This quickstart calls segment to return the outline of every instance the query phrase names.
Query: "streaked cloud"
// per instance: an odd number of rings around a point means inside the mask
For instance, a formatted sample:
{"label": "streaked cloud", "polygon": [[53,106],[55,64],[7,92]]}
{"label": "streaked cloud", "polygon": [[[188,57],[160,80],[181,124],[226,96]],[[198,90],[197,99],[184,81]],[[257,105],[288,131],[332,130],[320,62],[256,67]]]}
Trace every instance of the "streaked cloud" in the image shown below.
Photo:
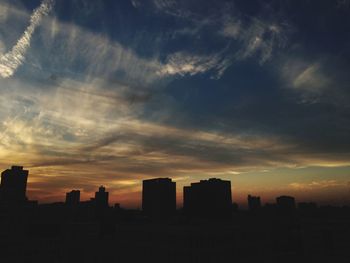
{"label": "streaked cloud", "polygon": [[168,56],[166,64],[157,72],[160,76],[175,75],[185,76],[186,75],[194,75],[210,71],[214,71],[214,75],[218,76],[219,78],[229,65],[231,63],[224,56],[219,54],[209,55],[201,55],[187,54],[182,52],[178,52]]}
{"label": "streaked cloud", "polygon": [[330,82],[320,71],[320,63],[316,63],[309,66],[297,76],[293,82],[293,86],[298,89],[307,89],[307,90],[316,92],[325,87],[329,86]]}
{"label": "streaked cloud", "polygon": [[176,2],[173,0],[154,0],[153,2],[156,7],[156,8],[161,9],[166,9],[174,7],[175,4],[176,6]]}
{"label": "streaked cloud", "polygon": [[[237,57],[240,59],[244,59],[256,54],[260,57],[260,63],[263,63],[270,59],[275,48],[279,48],[283,47],[286,43],[287,39],[287,35],[286,30],[281,25],[271,22],[264,21],[258,18],[252,18],[250,22],[245,26],[239,26],[243,28],[241,30],[240,27],[235,35],[234,32],[224,34],[225,36],[230,37],[236,38],[241,41],[243,46],[242,50],[237,52]],[[236,23],[229,22],[224,25],[224,32],[228,30],[232,30],[237,27]]]}
{"label": "streaked cloud", "polygon": [[141,2],[138,0],[131,0],[131,2],[134,8],[139,8],[141,6]]}
{"label": "streaked cloud", "polygon": [[286,58],[279,70],[281,75],[285,82],[286,87],[290,88],[295,92],[300,95],[300,102],[305,103],[319,103],[323,101],[340,107],[344,107],[344,99],[348,97],[347,93],[343,91],[347,90],[346,77],[342,69],[338,69],[333,65],[332,59],[322,58],[317,61],[309,61],[302,58]]}
{"label": "streaked cloud", "polygon": [[300,191],[311,190],[320,189],[336,187],[343,186],[344,188],[345,184],[344,182],[339,182],[336,180],[322,180],[320,181],[314,181],[307,183],[304,182],[300,183],[297,182],[289,184],[289,188],[290,187],[296,190],[302,190]]}
{"label": "streaked cloud", "polygon": [[[211,70],[217,68],[216,78],[219,78],[226,70],[230,66],[243,60],[256,56],[261,64],[271,59],[273,52],[277,49],[283,48],[287,42],[290,26],[284,21],[277,19],[268,19],[260,16],[254,17],[245,15],[237,10],[232,3],[219,5],[218,13],[208,16],[203,16],[194,11],[184,8],[185,4],[173,1],[165,0],[158,0],[153,2],[158,10],[183,22],[187,22],[185,27],[176,29],[174,33],[175,38],[184,35],[191,36],[196,39],[197,46],[206,45],[205,40],[201,43],[201,38],[206,39],[206,35],[211,34],[213,38],[219,35],[225,39],[225,45],[217,49],[215,55],[212,51],[211,59],[206,55],[201,56],[194,52],[185,56],[185,52],[180,51],[168,56],[168,62],[162,72],[185,74],[195,74],[205,72],[204,68]],[[183,61],[177,62],[182,59]]]}
{"label": "streaked cloud", "polygon": [[30,24],[26,29],[23,34],[18,40],[17,42],[8,53],[1,54],[0,61],[0,77],[6,78],[12,76],[18,67],[24,62],[25,58],[25,54],[30,45],[31,39],[36,27],[40,25],[42,18],[48,14],[52,8],[53,2],[52,0],[44,0],[39,7],[34,10],[30,18]]}
{"label": "streaked cloud", "polygon": [[286,78],[291,82],[290,84],[293,88],[312,93],[317,94],[321,93],[324,89],[329,86],[331,82],[329,78],[322,71],[322,66],[321,62],[309,63],[305,61],[296,59],[292,59],[287,62],[283,68],[283,73]]}

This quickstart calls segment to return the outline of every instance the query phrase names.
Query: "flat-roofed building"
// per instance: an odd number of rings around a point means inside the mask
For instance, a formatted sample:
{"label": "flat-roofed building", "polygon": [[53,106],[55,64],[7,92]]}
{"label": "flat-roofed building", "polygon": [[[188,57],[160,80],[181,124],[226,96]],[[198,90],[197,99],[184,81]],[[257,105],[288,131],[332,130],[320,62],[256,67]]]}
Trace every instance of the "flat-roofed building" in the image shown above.
{"label": "flat-roofed building", "polygon": [[186,215],[193,216],[215,218],[231,217],[232,207],[231,182],[215,178],[211,178],[208,180],[202,180],[196,183],[191,183],[191,186],[185,186],[183,191],[184,199],[184,211]]}
{"label": "flat-roofed building", "polygon": [[144,213],[150,216],[157,217],[162,217],[171,215],[176,212],[176,183],[169,178],[157,178],[153,179],[143,180],[142,193],[142,209]]}

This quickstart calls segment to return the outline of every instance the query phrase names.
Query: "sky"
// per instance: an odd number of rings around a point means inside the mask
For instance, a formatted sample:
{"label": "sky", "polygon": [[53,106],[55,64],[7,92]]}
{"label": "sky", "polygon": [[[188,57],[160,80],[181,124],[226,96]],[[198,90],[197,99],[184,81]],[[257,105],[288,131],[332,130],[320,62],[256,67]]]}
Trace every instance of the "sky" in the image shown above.
{"label": "sky", "polygon": [[27,193],[29,199],[45,202],[63,201],[67,191],[80,188],[83,201],[91,197],[100,185],[104,185],[110,193],[110,203],[121,203],[122,207],[140,207],[142,180],[157,177],[171,177],[177,184],[177,198],[180,206],[182,201],[182,187],[193,182],[214,177],[231,181],[234,201],[245,207],[247,194],[260,195],[263,202],[273,202],[276,196],[284,194],[295,196],[297,201],[313,201],[323,204],[350,205],[350,0],[257,0],[253,1],[235,0],[100,0],[0,0],[0,169],[4,170],[13,165],[22,165],[30,171]]}

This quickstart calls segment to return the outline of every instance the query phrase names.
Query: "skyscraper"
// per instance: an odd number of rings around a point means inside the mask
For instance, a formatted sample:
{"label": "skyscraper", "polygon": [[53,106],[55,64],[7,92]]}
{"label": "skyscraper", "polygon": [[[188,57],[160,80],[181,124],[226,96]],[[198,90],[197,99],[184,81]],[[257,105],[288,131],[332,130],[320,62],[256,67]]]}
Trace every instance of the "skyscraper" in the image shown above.
{"label": "skyscraper", "polygon": [[211,178],[208,180],[202,180],[197,183],[192,183],[191,186],[185,186],[183,191],[184,197],[184,210],[187,215],[194,216],[216,218],[230,217],[231,213],[232,204],[231,187],[231,182],[215,178]]}
{"label": "skyscraper", "polygon": [[0,201],[8,203],[19,203],[27,201],[26,194],[26,190],[28,174],[28,170],[23,170],[23,166],[12,166],[11,169],[7,169],[1,173],[0,196]]}
{"label": "skyscraper", "polygon": [[142,209],[147,215],[155,217],[159,217],[168,216],[175,213],[176,209],[176,183],[169,178],[156,178],[143,181],[142,197]]}

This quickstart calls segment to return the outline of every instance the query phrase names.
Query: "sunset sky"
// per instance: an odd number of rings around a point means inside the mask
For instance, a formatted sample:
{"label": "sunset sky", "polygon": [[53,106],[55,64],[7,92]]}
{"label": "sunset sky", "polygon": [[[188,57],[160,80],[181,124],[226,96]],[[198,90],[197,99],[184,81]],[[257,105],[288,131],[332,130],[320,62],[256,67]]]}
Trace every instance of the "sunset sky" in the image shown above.
{"label": "sunset sky", "polygon": [[15,165],[22,165],[30,171],[27,194],[29,199],[37,199],[41,202],[62,201],[70,189],[81,189],[83,200],[90,198],[100,185],[105,185],[110,194],[111,203],[118,202],[125,207],[140,207],[141,180],[155,177],[170,177],[177,182],[178,202],[182,203],[182,187],[198,180],[213,177],[231,180],[233,200],[245,206],[247,194],[260,195],[263,202],[272,202],[277,195],[286,194],[295,196],[298,201],[314,201],[326,204],[350,204],[350,0],[285,0],[252,1],[240,0],[55,0],[0,0],[0,171]]}

